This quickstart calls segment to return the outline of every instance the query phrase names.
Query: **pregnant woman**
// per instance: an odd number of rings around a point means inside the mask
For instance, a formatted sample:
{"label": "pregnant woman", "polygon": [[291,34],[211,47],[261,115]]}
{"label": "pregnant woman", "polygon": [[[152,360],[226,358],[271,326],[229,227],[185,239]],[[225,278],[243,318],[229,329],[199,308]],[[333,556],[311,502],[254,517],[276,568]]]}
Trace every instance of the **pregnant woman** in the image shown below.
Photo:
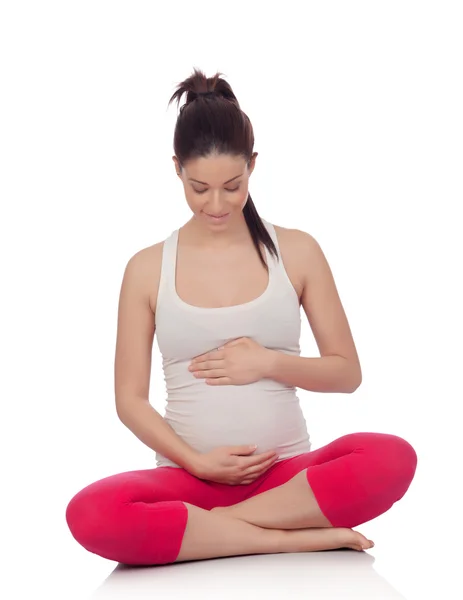
{"label": "pregnant woman", "polygon": [[[259,216],[247,188],[256,160],[253,129],[227,81],[217,74],[210,79],[197,70],[177,88],[169,103],[187,93],[176,124],[173,161],[193,217],[163,241],[139,251],[127,262],[120,291],[115,364],[115,400],[118,417],[141,441],[156,452],[157,468],[118,473],[90,484],[76,493],[67,506],[66,519],[73,536],[85,549],[107,559],[133,565],[151,565],[246,554],[319,551],[340,548],[364,551],[374,544],[353,528],[386,512],[407,493],[417,466],[417,455],[409,442],[393,434],[365,432],[347,434],[318,449],[312,449],[296,388],[319,392],[352,393],[360,386],[362,375],[357,352],[329,265],[317,241],[307,232],[273,225]],[[167,392],[167,411],[163,417],[148,403],[152,345],[155,333],[162,356]],[[313,332],[321,356],[308,359],[300,355],[301,305]]]}

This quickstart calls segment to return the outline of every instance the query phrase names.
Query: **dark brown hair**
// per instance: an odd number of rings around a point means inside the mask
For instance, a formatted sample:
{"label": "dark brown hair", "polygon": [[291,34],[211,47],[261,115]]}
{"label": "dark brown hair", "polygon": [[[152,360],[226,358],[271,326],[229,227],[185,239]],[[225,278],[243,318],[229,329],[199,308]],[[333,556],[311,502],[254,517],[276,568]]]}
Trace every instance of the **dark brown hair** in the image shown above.
{"label": "dark brown hair", "polygon": [[[208,79],[203,72],[195,68],[193,74],[178,85],[176,91],[169,100],[168,107],[176,98],[178,108],[182,94],[186,93],[186,102],[180,109],[174,132],[174,152],[182,168],[190,160],[211,155],[212,153],[223,154],[244,158],[249,166],[253,155],[254,139],[253,129],[249,118],[241,109],[237,99],[227,81],[220,77],[221,72]],[[255,247],[264,266],[266,267],[259,244],[263,243],[278,261],[278,254],[274,243],[256,209],[249,193],[243,213]]]}

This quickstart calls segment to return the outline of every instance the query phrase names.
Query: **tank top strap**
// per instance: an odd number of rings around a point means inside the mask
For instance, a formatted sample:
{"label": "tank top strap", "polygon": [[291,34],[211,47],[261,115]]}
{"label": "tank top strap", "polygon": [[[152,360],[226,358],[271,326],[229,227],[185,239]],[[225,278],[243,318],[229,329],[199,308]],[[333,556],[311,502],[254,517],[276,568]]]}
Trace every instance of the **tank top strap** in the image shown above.
{"label": "tank top strap", "polygon": [[176,236],[177,230],[175,230],[164,240],[162,252],[161,270],[160,275],[159,284],[158,297],[171,291],[171,286],[174,285],[175,278],[176,258]]}
{"label": "tank top strap", "polygon": [[278,269],[278,265],[281,264],[281,254],[279,245],[276,233],[275,228],[272,223],[262,218],[261,219],[265,226],[274,244],[277,251],[278,258],[278,262],[272,253],[266,248],[266,253],[270,261],[270,266],[273,270]]}
{"label": "tank top strap", "polygon": [[266,252],[268,257],[271,273],[272,280],[276,282],[280,290],[287,288],[294,292],[294,288],[283,261],[279,244],[274,225],[263,219],[262,220],[268,231],[277,251],[278,261],[275,257],[266,247]]}

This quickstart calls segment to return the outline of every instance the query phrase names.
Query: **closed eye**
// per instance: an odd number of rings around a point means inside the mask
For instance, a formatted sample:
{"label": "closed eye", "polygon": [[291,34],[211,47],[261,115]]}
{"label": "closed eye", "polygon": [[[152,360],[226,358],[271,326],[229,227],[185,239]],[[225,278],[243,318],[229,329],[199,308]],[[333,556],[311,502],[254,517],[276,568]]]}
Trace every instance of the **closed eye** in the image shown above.
{"label": "closed eye", "polygon": [[[226,189],[226,191],[230,192],[234,192],[238,191],[240,186],[237,187],[233,189]],[[193,188],[196,194],[202,194],[206,192],[208,190],[202,190],[200,191],[196,190]]]}

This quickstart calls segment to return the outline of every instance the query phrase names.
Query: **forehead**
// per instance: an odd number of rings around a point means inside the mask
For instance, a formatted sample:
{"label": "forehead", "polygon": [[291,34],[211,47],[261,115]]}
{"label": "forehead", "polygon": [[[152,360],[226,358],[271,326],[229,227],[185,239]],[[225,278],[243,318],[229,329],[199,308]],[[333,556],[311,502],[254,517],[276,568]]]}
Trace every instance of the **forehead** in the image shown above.
{"label": "forehead", "polygon": [[185,165],[185,171],[188,177],[194,178],[202,181],[215,182],[219,183],[235,177],[242,174],[245,168],[246,162],[244,158],[223,154],[219,155],[215,154],[207,157],[203,157],[188,161]]}

